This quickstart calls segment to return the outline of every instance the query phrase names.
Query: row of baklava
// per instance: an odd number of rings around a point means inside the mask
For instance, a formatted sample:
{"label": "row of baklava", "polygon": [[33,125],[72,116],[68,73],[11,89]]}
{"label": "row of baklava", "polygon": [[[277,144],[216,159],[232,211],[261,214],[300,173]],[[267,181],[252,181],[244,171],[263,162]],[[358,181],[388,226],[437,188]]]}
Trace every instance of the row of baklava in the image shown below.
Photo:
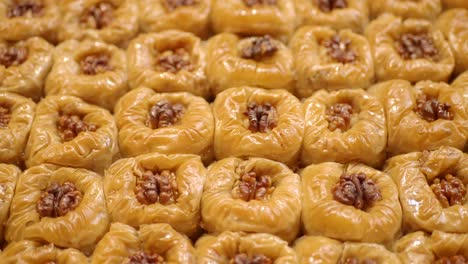
{"label": "row of baklava", "polygon": [[[391,247],[394,241],[405,234],[417,231],[433,232],[433,237],[445,232],[446,253],[468,259],[468,205],[467,201],[468,169],[468,155],[454,148],[442,147],[432,151],[414,152],[389,159],[383,172],[359,163],[343,164],[328,162],[308,166],[298,175],[282,163],[260,158],[239,159],[229,158],[214,162],[206,170],[199,156],[182,154],[167,155],[152,153],[117,161],[101,176],[88,170],[50,165],[35,166],[21,173],[14,165],[0,165],[0,175],[2,190],[1,222],[5,224],[4,238],[10,244],[4,252],[13,259],[19,257],[9,251],[18,252],[17,246],[24,252],[44,243],[51,243],[58,247],[78,249],[89,255],[96,248],[92,259],[102,263],[116,263],[142,250],[147,254],[158,254],[167,261],[176,256],[169,248],[184,245],[181,250],[172,250],[184,255],[189,254],[190,242],[176,232],[196,240],[203,230],[210,234],[196,242],[206,263],[239,263],[228,261],[237,253],[244,253],[251,257],[253,253],[261,253],[273,260],[294,260],[294,253],[286,246],[299,236],[301,227],[306,235],[330,238],[305,238],[297,242],[297,247],[303,248],[301,253],[336,259],[342,254],[348,257],[373,258],[371,263],[398,263],[396,258],[382,246],[356,243],[375,243]],[[435,246],[421,232],[408,236],[399,250],[409,255],[414,249],[424,259],[433,259],[435,255],[417,249]],[[355,256],[343,254],[343,244],[332,239],[353,242],[344,244],[344,248],[357,246]],[[253,244],[247,249],[239,245],[245,238]],[[265,233],[270,235],[242,235],[230,232]],[[15,243],[24,240],[37,241]]]}

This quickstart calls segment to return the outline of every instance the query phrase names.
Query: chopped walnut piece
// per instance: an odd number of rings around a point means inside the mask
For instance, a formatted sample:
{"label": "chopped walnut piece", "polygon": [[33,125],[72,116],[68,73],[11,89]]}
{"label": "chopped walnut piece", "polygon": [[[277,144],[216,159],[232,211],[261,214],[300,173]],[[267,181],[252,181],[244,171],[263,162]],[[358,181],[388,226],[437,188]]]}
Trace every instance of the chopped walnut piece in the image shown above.
{"label": "chopped walnut piece", "polygon": [[447,103],[441,103],[435,98],[430,97],[425,94],[422,94],[417,97],[416,102],[416,108],[413,110],[420,115],[420,117],[429,122],[432,122],[439,119],[453,120],[454,116],[449,110],[451,106]]}
{"label": "chopped walnut piece", "polygon": [[168,205],[173,204],[176,202],[178,195],[178,191],[177,186],[176,177],[175,173],[167,170],[164,170],[159,173],[154,173],[148,170],[144,172],[142,176],[137,179],[137,183],[135,192],[137,200],[141,203],[146,205],[153,204],[157,202],[163,205]]}
{"label": "chopped walnut piece", "polygon": [[112,66],[109,62],[111,58],[108,54],[103,53],[101,54],[95,54],[89,55],[83,58],[80,62],[81,69],[84,74],[89,75],[93,75],[105,73],[105,72],[113,70]]}
{"label": "chopped walnut piece", "polygon": [[326,119],[328,122],[328,128],[330,131],[334,131],[339,128],[342,132],[346,131],[351,127],[351,123],[353,111],[353,107],[349,104],[345,103],[337,103],[333,105],[326,109]]}
{"label": "chopped walnut piece", "polygon": [[80,18],[80,23],[88,28],[98,29],[102,29],[108,26],[112,23],[113,19],[114,6],[110,3],[106,2],[100,2],[86,9],[82,14]]}
{"label": "chopped walnut piece", "polygon": [[164,0],[163,2],[166,8],[170,11],[172,11],[180,7],[187,6],[192,6],[196,4],[198,2],[195,0]]}
{"label": "chopped walnut piece", "polygon": [[435,261],[435,264],[468,264],[468,258],[466,258],[462,255],[457,255],[449,257],[444,257],[440,258]]}
{"label": "chopped walnut piece", "polygon": [[37,211],[41,217],[60,217],[65,215],[69,212],[72,211],[78,207],[82,199],[83,194],[79,191],[73,183],[67,182],[60,184],[54,182],[48,186],[46,190],[42,193],[39,200],[37,201],[36,208]]}
{"label": "chopped walnut piece", "polygon": [[194,65],[192,65],[190,54],[188,51],[183,48],[179,48],[174,50],[167,50],[163,52],[157,57],[156,61],[155,70],[161,72],[165,72],[176,73],[182,70],[191,71],[194,69]]}
{"label": "chopped walnut piece", "polygon": [[171,126],[177,123],[181,119],[184,112],[184,108],[182,104],[179,103],[173,104],[168,101],[164,99],[158,102],[152,106],[149,112],[149,121],[147,125],[154,129],[162,128]]}
{"label": "chopped walnut piece", "polygon": [[251,171],[242,175],[236,184],[236,186],[233,190],[233,196],[241,199],[245,201],[256,200],[263,200],[268,199],[273,192],[275,188],[272,183],[270,176],[266,175],[257,175],[257,172]]}
{"label": "chopped walnut piece", "polygon": [[161,256],[155,253],[149,254],[142,251],[140,251],[136,253],[129,257],[129,264],[160,264],[164,263],[164,258]]}
{"label": "chopped walnut piece", "polygon": [[360,260],[359,258],[353,257],[347,257],[343,263],[344,264],[377,264],[377,262],[375,260],[369,259]]}
{"label": "chopped walnut piece", "polygon": [[247,106],[247,110],[243,114],[248,117],[249,124],[248,129],[254,133],[258,132],[265,133],[273,129],[277,126],[278,116],[277,112],[275,107],[268,103],[262,104],[251,103]]}
{"label": "chopped walnut piece", "polygon": [[20,65],[24,62],[25,62],[28,56],[28,50],[24,47],[9,46],[5,46],[0,48],[0,64],[4,65],[7,68],[12,66],[16,66]]}
{"label": "chopped walnut piece", "polygon": [[341,175],[339,182],[335,186],[332,191],[335,200],[346,205],[351,205],[358,209],[364,210],[372,204],[373,202],[381,200],[382,198],[380,191],[378,187],[372,179],[367,178],[366,174],[362,173],[354,173],[352,174],[345,174]]}
{"label": "chopped walnut piece", "polygon": [[82,132],[89,131],[93,132],[97,130],[97,126],[93,124],[88,124],[82,120],[81,116],[75,115],[61,114],[57,121],[57,126],[60,133],[64,141],[68,141],[72,140]]}
{"label": "chopped walnut piece", "polygon": [[444,208],[446,208],[455,205],[461,205],[465,204],[465,196],[467,192],[466,188],[462,181],[459,178],[449,174],[447,174],[443,179],[438,178],[434,179],[432,185],[430,186],[436,197]]}
{"label": "chopped walnut piece", "polygon": [[247,254],[243,253],[238,253],[240,254],[237,254],[231,259],[229,263],[232,264],[272,264],[273,260],[270,258],[262,254],[254,254],[251,259]]}
{"label": "chopped walnut piece", "polygon": [[429,59],[437,59],[438,51],[431,36],[427,33],[404,33],[397,42],[396,47],[397,51],[403,59],[407,60],[412,59],[418,59],[422,58]]}
{"label": "chopped walnut piece", "polygon": [[353,62],[357,59],[357,55],[355,51],[351,47],[351,40],[347,39],[343,39],[336,33],[333,37],[322,42],[322,45],[327,48],[327,54],[334,60],[344,64]]}
{"label": "chopped walnut piece", "polygon": [[245,59],[248,59],[261,60],[261,59],[273,56],[278,50],[277,46],[273,40],[269,35],[266,35],[262,37],[258,37],[254,38],[250,44],[242,49],[241,52],[241,57]]}
{"label": "chopped walnut piece", "polygon": [[21,1],[16,1],[11,5],[8,7],[7,14],[8,19],[9,18],[20,17],[24,16],[27,17],[38,17],[43,15],[43,14],[44,5],[36,2],[38,1],[30,0],[23,0]]}
{"label": "chopped walnut piece", "polygon": [[243,0],[244,4],[248,7],[252,7],[256,5],[275,5],[277,4],[277,0]]}
{"label": "chopped walnut piece", "polygon": [[334,9],[338,9],[347,8],[347,0],[317,0],[317,4],[319,8],[322,12],[328,13],[334,10]]}
{"label": "chopped walnut piece", "polygon": [[6,128],[8,125],[10,121],[11,117],[10,109],[9,107],[4,105],[0,105],[0,128]]}

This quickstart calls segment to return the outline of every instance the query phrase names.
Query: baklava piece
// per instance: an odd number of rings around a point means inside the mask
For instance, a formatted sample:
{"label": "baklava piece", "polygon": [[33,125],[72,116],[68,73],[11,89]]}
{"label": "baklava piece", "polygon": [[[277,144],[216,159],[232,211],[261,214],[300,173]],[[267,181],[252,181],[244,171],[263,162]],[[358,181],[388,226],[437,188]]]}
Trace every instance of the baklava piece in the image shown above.
{"label": "baklava piece", "polygon": [[35,119],[33,122],[28,143],[25,150],[26,158],[26,165],[28,168],[45,163],[49,163],[64,166],[89,169],[102,174],[102,173],[118,156],[117,128],[113,116],[106,110],[96,106],[88,104],[76,97],[70,96],[49,96],[38,103]]}
{"label": "baklava piece", "polygon": [[288,243],[273,235],[267,234],[250,234],[242,232],[224,232],[217,235],[206,235],[200,238],[196,244],[197,264],[210,264],[212,263],[227,264],[231,263],[236,264],[243,264],[247,263],[256,264],[284,264],[297,263],[295,252],[288,246]]}
{"label": "baklava piece", "polygon": [[101,176],[89,170],[64,167],[58,167],[54,165],[41,165],[27,170],[20,175],[10,210],[10,216],[7,223],[5,238],[8,242],[26,240],[31,240],[53,244],[59,247],[73,247],[89,253],[98,241],[108,229],[109,219],[107,212]]}
{"label": "baklava piece", "polygon": [[438,18],[437,23],[437,27],[444,35],[448,41],[451,47],[454,54],[455,60],[455,68],[454,73],[459,74],[467,70],[468,70],[468,45],[465,43],[468,43],[468,9],[458,8],[456,9],[452,9],[445,12]]}
{"label": "baklava piece", "polygon": [[143,34],[133,40],[130,44],[127,51],[129,83],[131,88],[136,88],[143,86],[150,88],[158,92],[189,92],[195,95],[204,97],[206,99],[210,99],[210,91],[207,78],[205,72],[206,63],[204,49],[201,48],[201,40],[191,33],[174,30],[169,30],[164,32]]}
{"label": "baklava piece", "polygon": [[251,158],[247,160],[243,160],[236,158],[227,158],[212,164],[209,168],[201,203],[202,227],[208,232],[238,231],[273,234],[289,242],[295,239],[299,230],[301,207],[300,177],[286,166],[278,162],[260,158]]}
{"label": "baklava piece", "polygon": [[216,33],[226,32],[249,36],[257,35],[259,36],[267,34],[279,39],[286,41],[293,33],[295,26],[296,16],[294,6],[294,0],[225,0],[223,1],[213,1],[211,15],[212,27]]}
{"label": "baklava piece", "polygon": [[42,37],[53,42],[56,40],[56,30],[60,22],[60,13],[58,5],[60,1],[56,0],[4,0],[0,2],[0,38],[9,41],[16,41],[25,40],[32,37]]}
{"label": "baklava piece", "polygon": [[158,32],[171,29],[178,29],[178,30],[190,32],[200,37],[204,37],[208,36],[209,30],[209,17],[211,9],[211,0],[139,0],[140,22],[140,27],[145,32]]}
{"label": "baklava piece", "polygon": [[[468,70],[458,76],[452,83],[451,86],[452,87],[461,91],[463,91],[463,95],[465,98],[465,102],[468,102]],[[468,152],[468,144],[465,148],[466,152]]]}
{"label": "baklava piece", "polygon": [[115,46],[101,42],[87,40],[80,42],[73,40],[69,40],[59,45],[54,52],[54,64],[52,69],[46,80],[45,89],[45,95],[72,95],[80,98],[89,103],[98,105],[112,111],[117,101],[128,90],[127,81],[127,65],[125,52]]}
{"label": "baklava piece", "polygon": [[422,81],[413,86],[408,81],[400,80],[395,80],[381,83],[372,87],[369,92],[377,96],[382,103],[386,113],[388,137],[387,152],[391,156],[417,151],[429,150],[437,148],[441,146],[448,146],[463,149],[468,141],[468,99],[464,94],[464,89],[459,89],[442,82],[438,83],[430,81]]}
{"label": "baklava piece", "polygon": [[432,20],[436,18],[442,10],[441,1],[439,0],[419,0],[415,1],[411,0],[369,0],[369,5],[371,17],[375,18],[384,13],[390,13],[396,16],[407,18],[418,18]]}
{"label": "baklava piece", "polygon": [[134,158],[122,159],[113,164],[105,173],[104,186],[109,213],[113,221],[127,224],[136,228],[143,224],[162,223],[168,223],[176,230],[193,238],[200,230],[199,226],[200,218],[200,202],[206,175],[206,170],[199,156],[182,154],[166,155],[155,153],[151,153]]}
{"label": "baklava piece", "polygon": [[207,48],[207,73],[211,88],[215,95],[229,88],[246,85],[256,86],[268,89],[284,89],[292,91],[294,82],[293,59],[290,51],[284,44],[268,35],[242,38],[233,34],[227,33],[223,33],[212,38],[208,41]]}
{"label": "baklava piece", "polygon": [[349,29],[357,33],[362,33],[368,22],[368,5],[367,1],[359,0],[296,0],[296,11],[301,25],[308,25],[327,26],[336,30]]}
{"label": "baklava piece", "polygon": [[426,235],[422,232],[417,232],[408,234],[397,241],[394,246],[394,250],[398,255],[402,264],[410,264],[414,263],[429,264],[464,264],[468,263],[468,234],[462,234],[446,233],[438,231],[434,231],[431,235]]}
{"label": "baklava piece", "polygon": [[[14,195],[16,183],[19,176],[21,172],[15,165],[12,165],[0,163],[0,224],[0,242],[3,241],[4,235],[4,228],[9,217],[10,205],[12,201]],[[0,254],[0,259],[2,259],[1,256]]]}
{"label": "baklava piece", "polygon": [[386,124],[384,110],[377,98],[360,89],[347,89],[333,92],[319,91],[304,102],[305,120],[305,130],[301,158],[302,164],[307,165],[330,161],[341,163],[356,162],[361,162],[376,168],[380,167],[384,163],[387,137]]}
{"label": "baklava piece", "polygon": [[374,58],[376,75],[378,81],[382,81],[394,79],[403,79],[413,82],[422,80],[443,81],[448,80],[454,68],[455,62],[453,54],[449,44],[444,38],[443,33],[433,28],[431,22],[421,19],[405,19],[388,14],[384,14],[370,24],[366,30],[366,35],[370,43]]}
{"label": "baklava piece", "polygon": [[468,8],[468,2],[465,0],[441,0],[442,4],[445,9],[454,8]]}
{"label": "baklava piece", "polygon": [[381,243],[392,241],[399,231],[402,218],[402,212],[398,198],[398,190],[391,177],[384,173],[361,164],[355,163],[344,165],[330,162],[314,165],[310,165],[301,172],[303,200],[302,205],[302,220],[306,234],[313,235],[321,235],[336,239],[358,242]]}
{"label": "baklava piece", "polygon": [[126,47],[130,41],[138,32],[138,1],[132,0],[68,0],[63,6],[63,17],[61,25],[58,32],[58,37],[60,41],[72,39],[82,40],[85,39],[97,40],[122,47]]}
{"label": "baklava piece", "polygon": [[38,101],[42,95],[42,89],[46,77],[49,72],[52,65],[52,56],[53,46],[46,41],[38,37],[34,37],[27,40],[15,42],[11,42],[0,40],[0,92],[13,92],[31,98],[35,101]]}
{"label": "baklava piece", "polygon": [[36,105],[32,101],[32,100],[12,93],[0,92],[0,163],[11,163],[21,165],[24,158],[24,151],[34,117]]}
{"label": "baklava piece", "polygon": [[403,222],[405,230],[425,230],[430,232],[436,230],[447,232],[451,232],[464,233],[468,232],[468,205],[467,201],[468,197],[467,193],[468,177],[468,155],[454,148],[446,147],[442,147],[436,150],[420,152],[415,152],[403,155],[397,156],[387,161],[387,165],[386,172],[397,182],[400,201],[403,209]]}
{"label": "baklava piece", "polygon": [[338,263],[339,264],[399,264],[400,262],[397,255],[387,250],[384,246],[371,243],[342,242],[325,237],[319,236],[305,236],[296,240],[294,248],[298,258],[298,263],[303,264],[327,263],[332,264]]}
{"label": "baklava piece", "polygon": [[158,93],[148,88],[140,88],[131,91],[121,98],[116,107],[115,116],[119,131],[119,138],[121,153],[123,157],[131,157],[143,154],[155,152],[166,154],[199,154],[204,162],[210,162],[213,157],[214,119],[210,106],[203,98],[187,93]]}
{"label": "baklava piece", "polygon": [[195,251],[189,239],[183,235],[179,234],[168,224],[161,224],[143,225],[137,230],[127,225],[119,223],[112,223],[110,230],[102,239],[98,244],[92,256],[91,264],[120,264],[124,263],[135,264],[152,264],[175,263],[185,263],[190,264],[195,263]]}
{"label": "baklava piece", "polygon": [[369,43],[364,37],[347,30],[336,31],[327,27],[315,27],[307,26],[298,30],[292,39],[290,44],[294,60],[296,72],[296,94],[300,97],[307,97],[312,95],[316,91],[321,89],[332,90],[337,90],[347,88],[367,88],[374,82],[374,65]]}
{"label": "baklava piece", "polygon": [[215,130],[214,149],[216,158],[221,159],[233,156],[243,158],[255,156],[275,160],[294,167],[298,160],[304,132],[304,119],[302,105],[296,97],[284,90],[267,90],[250,87],[240,87],[229,89],[219,94],[214,102],[213,111],[215,118]]}
{"label": "baklava piece", "polygon": [[89,260],[83,253],[78,250],[71,248],[63,249],[52,244],[29,240],[24,240],[17,242],[13,242],[7,246],[1,254],[0,252],[0,258],[3,264],[15,264],[19,263],[38,264],[46,263],[47,264],[87,264]]}

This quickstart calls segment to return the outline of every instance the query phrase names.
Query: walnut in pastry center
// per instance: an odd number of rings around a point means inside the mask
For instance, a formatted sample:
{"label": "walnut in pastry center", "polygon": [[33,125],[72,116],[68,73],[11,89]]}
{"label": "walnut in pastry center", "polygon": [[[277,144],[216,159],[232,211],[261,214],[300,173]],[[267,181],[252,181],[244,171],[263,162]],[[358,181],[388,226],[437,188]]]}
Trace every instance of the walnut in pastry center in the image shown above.
{"label": "walnut in pastry center", "polygon": [[278,116],[276,108],[269,103],[261,104],[253,103],[249,103],[246,110],[244,114],[248,119],[248,128],[251,132],[256,133],[256,132],[265,133],[273,129],[277,126]]}
{"label": "walnut in pastry center", "polygon": [[344,64],[353,62],[357,59],[357,55],[355,51],[351,47],[351,40],[347,39],[343,39],[336,33],[334,36],[322,42],[322,45],[327,49],[327,53],[332,59],[336,61]]}
{"label": "walnut in pastry center", "polygon": [[69,212],[73,210],[78,207],[82,199],[83,194],[79,191],[73,183],[67,182],[60,184],[55,182],[50,185],[47,188],[41,195],[39,200],[37,201],[36,208],[37,211],[41,217],[60,217],[65,215]]}
{"label": "walnut in pastry center", "polygon": [[9,123],[11,118],[10,107],[9,107],[5,105],[0,105],[0,128],[5,128],[7,127]]}
{"label": "walnut in pastry center", "polygon": [[148,170],[144,172],[142,176],[138,178],[135,191],[137,200],[141,203],[146,205],[153,204],[158,202],[163,205],[169,205],[175,203],[179,195],[177,187],[176,177],[175,173],[168,170],[164,170],[158,173],[154,173]]}
{"label": "walnut in pastry center", "polygon": [[317,0],[317,5],[322,12],[328,13],[334,10],[334,9],[338,9],[347,8],[347,0]]}
{"label": "walnut in pastry center", "polygon": [[20,65],[24,62],[25,62],[28,56],[28,51],[25,47],[11,46],[4,46],[0,48],[0,64],[4,65],[7,68],[12,66],[16,66]]}
{"label": "walnut in pastry center", "polygon": [[339,202],[346,205],[351,205],[358,209],[363,210],[370,206],[373,202],[383,200],[379,188],[372,179],[368,178],[365,173],[355,173],[349,174],[345,173],[340,177],[339,181],[332,190],[334,199]]}
{"label": "walnut in pastry center", "polygon": [[8,8],[7,13],[7,17],[9,18],[20,17],[38,17],[43,15],[44,5],[37,1],[31,0],[19,0],[21,1],[16,1],[11,5]]}
{"label": "walnut in pastry center", "polygon": [[164,262],[164,258],[158,254],[154,253],[146,253],[142,251],[140,251],[136,253],[129,257],[129,264],[163,264]]}
{"label": "walnut in pastry center", "polygon": [[172,11],[180,7],[187,6],[192,6],[196,4],[198,2],[195,0],[164,0],[163,3],[166,8],[170,11]]}
{"label": "walnut in pastry center", "polygon": [[452,256],[448,257],[446,256],[438,259],[433,263],[437,264],[468,264],[468,258],[466,258],[462,255],[454,255],[456,256]]}
{"label": "walnut in pastry center", "polygon": [[82,73],[88,75],[93,75],[105,73],[105,72],[113,70],[113,68],[111,64],[110,63],[110,55],[109,55],[105,53],[100,53],[98,54],[93,54],[85,56],[80,62],[80,65]]}
{"label": "walnut in pastry center", "polygon": [[245,59],[261,60],[261,59],[273,56],[278,50],[278,48],[276,44],[273,40],[269,35],[264,35],[266,36],[258,37],[254,38],[249,45],[245,46],[241,51],[241,57]]}
{"label": "walnut in pastry center", "polygon": [[158,102],[152,106],[149,112],[149,121],[147,125],[154,129],[163,128],[171,126],[175,124],[182,118],[184,111],[183,105],[179,103],[173,104],[165,99]]}
{"label": "walnut in pastry center", "polygon": [[277,4],[277,0],[243,0],[244,4],[248,7],[252,7],[256,5],[275,5]]}
{"label": "walnut in pastry center", "polygon": [[273,192],[275,188],[269,175],[258,174],[253,171],[242,174],[238,181],[235,183],[235,187],[233,189],[233,195],[235,198],[239,198],[245,201],[256,200],[263,200],[268,199]]}
{"label": "walnut in pastry center", "polygon": [[255,254],[251,257],[244,253],[238,253],[240,254],[236,254],[230,261],[229,264],[272,264],[273,260],[270,258],[262,254]]}
{"label": "walnut in pastry center", "polygon": [[82,132],[89,131],[93,132],[97,130],[97,126],[93,124],[89,124],[83,121],[79,115],[75,115],[61,114],[57,121],[57,126],[58,130],[61,135],[62,139],[66,142],[72,140]]}
{"label": "walnut in pastry center", "polygon": [[420,117],[429,122],[437,121],[438,119],[453,120],[454,114],[450,112],[451,106],[447,103],[443,103],[439,102],[436,98],[429,96],[425,94],[420,94],[416,100],[416,106],[414,110]]}
{"label": "walnut in pastry center", "polygon": [[358,258],[354,257],[347,257],[343,263],[344,264],[376,264],[378,263],[374,260],[370,259],[364,259],[362,260]]}
{"label": "walnut in pastry center", "polygon": [[438,51],[436,47],[433,39],[430,34],[426,33],[403,33],[400,37],[396,44],[396,49],[402,58],[406,60],[423,58],[428,59],[436,59],[438,55]]}
{"label": "walnut in pastry center", "polygon": [[466,201],[465,202],[465,197],[467,192],[466,187],[461,180],[457,177],[450,174],[446,174],[444,178],[438,178],[434,179],[430,187],[438,200],[444,208],[446,208],[455,205],[464,205]]}
{"label": "walnut in pastry center", "polygon": [[337,103],[330,106],[326,109],[326,119],[328,122],[328,129],[331,131],[335,131],[336,129],[340,129],[342,133],[346,131],[352,127],[353,108],[350,104],[346,103]]}
{"label": "walnut in pastry center", "polygon": [[112,23],[113,19],[114,6],[110,3],[106,2],[100,2],[86,9],[82,14],[80,18],[80,23],[88,28],[97,29],[102,29],[108,26]]}
{"label": "walnut in pastry center", "polygon": [[194,67],[192,63],[190,53],[186,49],[182,48],[178,48],[174,50],[167,50],[159,54],[156,59],[156,63],[155,67],[156,71],[165,72],[176,73],[182,70],[192,71]]}

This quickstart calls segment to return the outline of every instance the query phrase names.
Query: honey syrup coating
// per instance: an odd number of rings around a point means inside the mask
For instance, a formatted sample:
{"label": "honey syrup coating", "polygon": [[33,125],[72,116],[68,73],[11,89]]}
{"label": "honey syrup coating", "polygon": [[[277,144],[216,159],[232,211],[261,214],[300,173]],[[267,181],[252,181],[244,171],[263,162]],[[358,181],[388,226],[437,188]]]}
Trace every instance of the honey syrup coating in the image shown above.
{"label": "honey syrup coating", "polygon": [[442,4],[445,9],[456,8],[468,8],[468,3],[466,1],[462,0],[442,0]]}
{"label": "honey syrup coating", "polygon": [[432,20],[438,16],[442,10],[442,5],[440,0],[432,0],[410,1],[386,0],[374,0],[369,2],[369,6],[371,17],[375,18],[384,13],[388,13],[405,18],[418,18]]}
{"label": "honey syrup coating", "polygon": [[14,165],[6,164],[1,163],[0,166],[0,198],[2,202],[0,205],[0,237],[4,237],[5,226],[9,216],[10,207],[15,191],[16,184],[19,176],[21,172],[19,168]]}

